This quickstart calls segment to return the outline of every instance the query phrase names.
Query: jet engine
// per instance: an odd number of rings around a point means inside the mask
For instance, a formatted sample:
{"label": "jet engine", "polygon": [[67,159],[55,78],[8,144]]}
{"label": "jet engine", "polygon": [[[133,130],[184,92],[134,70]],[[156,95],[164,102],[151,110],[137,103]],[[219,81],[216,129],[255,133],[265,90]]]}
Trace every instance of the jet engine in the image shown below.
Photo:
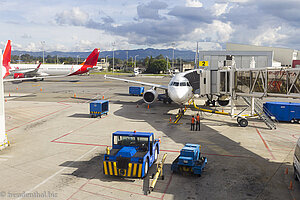
{"label": "jet engine", "polygon": [[14,76],[13,74],[14,79],[21,78],[25,78],[25,74],[23,73],[14,73]]}
{"label": "jet engine", "polygon": [[155,91],[157,90],[151,89],[149,91],[148,89],[145,93],[144,91],[143,98],[144,102],[148,104],[150,104],[154,102],[157,98],[158,97],[158,93]]}

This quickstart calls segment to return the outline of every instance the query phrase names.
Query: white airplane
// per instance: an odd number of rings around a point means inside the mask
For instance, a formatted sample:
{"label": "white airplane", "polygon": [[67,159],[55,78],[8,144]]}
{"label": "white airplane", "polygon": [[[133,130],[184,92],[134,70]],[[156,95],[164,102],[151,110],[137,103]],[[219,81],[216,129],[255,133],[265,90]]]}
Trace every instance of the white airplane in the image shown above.
{"label": "white airplane", "polygon": [[[163,85],[156,84],[143,82],[113,77],[104,76],[105,78],[110,79],[116,80],[148,86],[152,87],[151,89],[146,91],[143,95],[143,99],[145,103],[150,104],[154,102],[158,98],[158,94],[156,90],[157,88],[165,90],[166,96],[163,101],[164,103],[168,102],[171,103],[172,101],[180,105],[186,103],[193,97],[197,94],[200,94],[200,75],[203,70],[201,69],[195,69],[184,72],[175,74],[171,79],[167,86]],[[229,104],[229,100],[225,99],[221,96],[218,96],[217,101],[220,105],[225,106]],[[207,96],[208,102],[212,102],[212,96]],[[206,80],[204,80],[204,84],[206,84]]]}
{"label": "white airplane", "polygon": [[[191,78],[189,81],[186,75],[189,74],[197,73],[197,70],[193,70],[186,72],[177,74],[172,78],[167,86],[156,84],[137,81],[119,78],[113,77],[104,76],[105,78],[110,79],[118,80],[130,83],[134,83],[138,84],[152,87],[151,89],[146,91],[143,95],[143,99],[145,103],[150,104],[154,102],[157,98],[158,94],[156,90],[157,88],[165,90],[166,92],[167,97],[165,98],[164,102],[168,101],[170,104],[172,100],[173,101],[178,104],[182,104],[188,102],[194,95],[193,91],[195,90],[193,89],[198,89],[197,87],[197,83],[193,80]],[[191,81],[193,82],[193,86],[192,87]]]}
{"label": "white airplane", "polygon": [[[20,80],[42,80],[46,77],[60,77],[76,75],[83,74],[88,72],[95,66],[96,66],[100,51],[99,49],[95,48],[91,54],[87,58],[83,64],[79,65],[67,65],[61,64],[63,65],[44,64],[46,65],[38,64],[39,65],[33,64],[10,64],[11,56],[11,42],[9,39],[3,55],[3,70],[4,74],[3,78],[12,73],[14,79]],[[13,81],[11,80],[3,80],[6,81]]]}

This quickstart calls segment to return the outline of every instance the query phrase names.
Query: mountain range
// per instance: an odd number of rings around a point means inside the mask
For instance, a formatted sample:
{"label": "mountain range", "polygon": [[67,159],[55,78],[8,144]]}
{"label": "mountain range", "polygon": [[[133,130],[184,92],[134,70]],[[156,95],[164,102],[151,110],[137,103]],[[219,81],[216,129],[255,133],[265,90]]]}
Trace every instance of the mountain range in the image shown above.
{"label": "mountain range", "polygon": [[[151,57],[149,56],[155,57],[160,55],[160,54],[171,59],[173,58],[173,49],[161,49],[147,48],[147,49],[125,50],[115,50],[114,53],[114,57],[117,58],[124,60],[127,59],[127,51],[128,53],[128,58],[129,60],[133,58],[137,55],[137,60],[146,58],[147,56]],[[85,58],[92,52],[68,52],[55,51],[51,52],[45,52],[45,57],[48,55],[52,56],[65,57],[76,57]],[[194,51],[186,50],[174,50],[174,58],[176,59],[180,58],[186,61],[190,61],[194,60],[195,56],[195,52]],[[12,55],[17,55],[28,54],[35,57],[43,56],[43,52],[18,51],[12,51]],[[99,57],[102,58],[109,56],[109,58],[113,58],[113,51],[101,51],[100,49],[100,53]]]}

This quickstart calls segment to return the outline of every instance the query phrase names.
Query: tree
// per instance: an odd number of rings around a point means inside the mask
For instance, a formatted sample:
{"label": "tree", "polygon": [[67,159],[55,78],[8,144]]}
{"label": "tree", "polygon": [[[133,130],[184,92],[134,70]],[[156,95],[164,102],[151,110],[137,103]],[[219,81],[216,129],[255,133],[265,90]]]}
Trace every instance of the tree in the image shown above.
{"label": "tree", "polygon": [[146,72],[155,74],[159,74],[162,70],[162,72],[166,71],[166,61],[163,59],[157,59],[159,60],[155,60],[150,63],[148,68],[147,68]]}
{"label": "tree", "polygon": [[161,53],[160,55],[155,57],[155,59],[165,59],[163,55]]}

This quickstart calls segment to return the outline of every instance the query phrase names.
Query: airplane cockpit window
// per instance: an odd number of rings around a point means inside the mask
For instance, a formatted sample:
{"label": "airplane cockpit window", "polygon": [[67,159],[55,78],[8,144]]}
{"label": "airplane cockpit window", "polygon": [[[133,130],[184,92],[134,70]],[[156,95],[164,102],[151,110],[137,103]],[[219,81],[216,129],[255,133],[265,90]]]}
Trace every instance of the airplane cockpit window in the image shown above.
{"label": "airplane cockpit window", "polygon": [[191,86],[189,82],[187,82],[187,86]]}
{"label": "airplane cockpit window", "polygon": [[174,82],[170,82],[170,84],[168,85],[172,86]]}
{"label": "airplane cockpit window", "polygon": [[180,82],[180,86],[186,86],[186,82]]}
{"label": "airplane cockpit window", "polygon": [[179,82],[174,82],[173,85],[175,86],[179,86]]}

